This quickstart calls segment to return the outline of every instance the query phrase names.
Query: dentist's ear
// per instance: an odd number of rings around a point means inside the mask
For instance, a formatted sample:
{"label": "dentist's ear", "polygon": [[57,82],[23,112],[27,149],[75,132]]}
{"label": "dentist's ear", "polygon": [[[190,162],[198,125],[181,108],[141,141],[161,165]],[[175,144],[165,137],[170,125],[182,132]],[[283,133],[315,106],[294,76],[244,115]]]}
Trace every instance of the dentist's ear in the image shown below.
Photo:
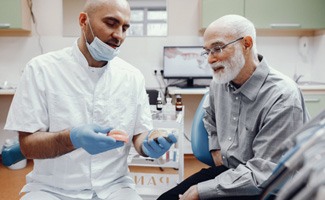
{"label": "dentist's ear", "polygon": [[81,12],[79,15],[79,24],[82,29],[84,29],[86,27],[87,23],[88,16],[87,13]]}

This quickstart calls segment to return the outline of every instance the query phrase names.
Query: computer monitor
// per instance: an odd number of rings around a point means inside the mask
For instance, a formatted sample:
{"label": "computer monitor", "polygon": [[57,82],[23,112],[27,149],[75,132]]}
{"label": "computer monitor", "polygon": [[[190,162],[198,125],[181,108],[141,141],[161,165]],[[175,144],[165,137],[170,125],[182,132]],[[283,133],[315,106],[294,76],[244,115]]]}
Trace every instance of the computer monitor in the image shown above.
{"label": "computer monitor", "polygon": [[163,68],[164,72],[163,74],[165,79],[187,79],[187,84],[183,87],[197,87],[193,83],[193,79],[212,79],[212,70],[207,61],[207,58],[202,57],[201,54],[203,50],[203,46],[165,46],[163,52]]}

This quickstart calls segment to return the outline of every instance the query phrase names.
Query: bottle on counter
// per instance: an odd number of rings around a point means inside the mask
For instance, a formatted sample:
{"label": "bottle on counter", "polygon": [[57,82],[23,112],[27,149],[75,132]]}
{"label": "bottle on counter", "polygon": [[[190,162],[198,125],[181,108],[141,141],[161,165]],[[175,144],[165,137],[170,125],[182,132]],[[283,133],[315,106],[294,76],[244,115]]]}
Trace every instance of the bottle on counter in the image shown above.
{"label": "bottle on counter", "polygon": [[174,120],[176,117],[175,107],[172,103],[172,98],[166,98],[166,103],[163,107],[163,111],[162,109],[163,114],[163,118],[166,120]]}
{"label": "bottle on counter", "polygon": [[163,107],[162,99],[159,91],[156,104],[156,109],[159,111],[161,111]]}
{"label": "bottle on counter", "polygon": [[183,107],[182,98],[180,94],[178,94],[176,95],[176,99],[175,108],[176,112],[182,111]]}

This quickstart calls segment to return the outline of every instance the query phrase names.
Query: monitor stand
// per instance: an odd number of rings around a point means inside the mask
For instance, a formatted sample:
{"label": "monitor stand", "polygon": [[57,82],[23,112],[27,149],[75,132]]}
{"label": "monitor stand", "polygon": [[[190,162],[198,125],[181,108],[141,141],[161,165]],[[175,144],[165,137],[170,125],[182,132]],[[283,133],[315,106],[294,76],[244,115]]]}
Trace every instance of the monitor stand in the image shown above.
{"label": "monitor stand", "polygon": [[208,86],[204,85],[194,85],[194,79],[192,78],[188,78],[187,80],[187,84],[185,85],[179,85],[176,87],[183,88],[205,88]]}

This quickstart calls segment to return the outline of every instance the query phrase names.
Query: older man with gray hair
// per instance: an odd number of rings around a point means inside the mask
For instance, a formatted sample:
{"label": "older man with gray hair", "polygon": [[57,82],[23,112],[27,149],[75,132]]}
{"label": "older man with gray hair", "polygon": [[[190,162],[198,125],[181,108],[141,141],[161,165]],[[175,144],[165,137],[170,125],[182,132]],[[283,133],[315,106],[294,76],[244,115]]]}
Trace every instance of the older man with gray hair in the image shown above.
{"label": "older man with gray hair", "polygon": [[203,169],[185,180],[175,187],[163,194],[158,199],[170,200],[175,199],[189,200],[206,199],[257,199],[261,191],[259,187],[271,174],[280,158],[279,154],[273,155],[277,147],[297,129],[309,120],[309,116],[301,92],[294,81],[270,67],[263,56],[257,53],[255,27],[248,19],[237,15],[227,15],[218,19],[209,25],[204,34],[204,50],[202,54],[206,56],[213,71],[213,80],[210,85],[208,104],[205,109],[204,125],[209,135],[209,149],[214,161],[215,165],[207,169]]}

